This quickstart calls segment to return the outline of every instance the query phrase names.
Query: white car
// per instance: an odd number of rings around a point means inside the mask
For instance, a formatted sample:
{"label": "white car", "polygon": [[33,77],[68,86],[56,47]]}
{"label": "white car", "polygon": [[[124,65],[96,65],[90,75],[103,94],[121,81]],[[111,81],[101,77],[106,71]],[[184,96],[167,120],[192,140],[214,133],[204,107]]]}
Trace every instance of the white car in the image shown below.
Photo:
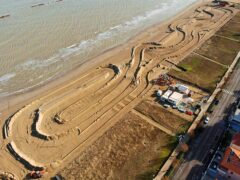
{"label": "white car", "polygon": [[208,124],[210,119],[209,117],[206,117],[204,121],[204,124]]}
{"label": "white car", "polygon": [[169,104],[165,104],[163,105],[165,108],[169,108],[171,106]]}
{"label": "white car", "polygon": [[184,113],[186,112],[186,109],[184,107],[180,106],[179,105],[178,110],[179,112]]}

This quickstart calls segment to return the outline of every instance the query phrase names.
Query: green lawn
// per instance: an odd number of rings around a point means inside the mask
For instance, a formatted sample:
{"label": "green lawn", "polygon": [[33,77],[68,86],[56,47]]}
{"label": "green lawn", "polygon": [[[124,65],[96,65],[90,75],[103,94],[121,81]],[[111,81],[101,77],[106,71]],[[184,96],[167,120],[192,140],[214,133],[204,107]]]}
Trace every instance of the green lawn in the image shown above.
{"label": "green lawn", "polygon": [[213,92],[215,88],[217,83],[219,82],[226,71],[228,69],[225,67],[220,65],[205,59],[206,58],[199,57],[201,56],[191,54],[181,62],[177,65],[180,67],[186,70],[187,71],[182,71],[172,70],[168,73],[172,76],[195,85],[201,88],[206,91],[211,92]]}
{"label": "green lawn", "polygon": [[[238,42],[221,37],[217,36],[213,36],[212,38],[207,41],[198,49],[195,52],[211,59],[225,65],[229,65],[232,63],[236,56],[239,51],[240,47],[240,42]],[[226,37],[228,35],[226,34],[231,32],[226,32],[225,32]],[[235,36],[238,37],[240,36]]]}
{"label": "green lawn", "polygon": [[168,129],[177,134],[181,134],[186,132],[191,124],[192,123],[188,121],[179,116],[178,116],[163,108],[159,106],[148,101],[142,101],[142,102],[138,104],[135,108],[136,110],[140,112],[146,116],[150,118],[164,127]]}
{"label": "green lawn", "polygon": [[240,24],[234,21],[230,21],[220,29],[217,33],[217,35],[219,35],[229,38],[234,39],[240,41]]}
{"label": "green lawn", "polygon": [[171,155],[173,148],[174,150],[178,142],[176,137],[170,137],[169,140],[169,144],[163,148],[162,149],[159,155],[159,157],[149,162],[151,168],[148,169],[148,171],[146,171],[138,175],[135,179],[142,180],[152,180],[157,174],[168,158]]}

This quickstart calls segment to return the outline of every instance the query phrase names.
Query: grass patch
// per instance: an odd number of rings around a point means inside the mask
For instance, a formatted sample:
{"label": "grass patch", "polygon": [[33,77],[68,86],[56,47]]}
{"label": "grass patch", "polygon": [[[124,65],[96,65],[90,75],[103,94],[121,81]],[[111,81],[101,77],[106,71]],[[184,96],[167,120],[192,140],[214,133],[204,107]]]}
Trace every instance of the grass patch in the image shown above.
{"label": "grass patch", "polygon": [[236,69],[240,68],[240,59],[239,57],[238,62],[236,66]]}
{"label": "grass patch", "polygon": [[[151,169],[137,176],[136,179],[143,180],[152,180],[157,174],[168,158],[171,154],[173,149],[176,147],[177,143],[176,139],[175,138],[171,139],[173,140],[172,143],[165,147],[164,147],[160,153],[159,158],[156,159],[151,162]],[[170,141],[171,143],[171,140]]]}
{"label": "grass patch", "polygon": [[194,59],[193,57],[192,62],[191,64],[182,64],[182,66],[180,66],[186,70],[186,71],[191,72],[199,66],[200,62],[200,61],[197,60],[199,59]]}
{"label": "grass patch", "polygon": [[228,69],[225,67],[220,65],[213,62],[207,60],[197,55],[195,55],[191,54],[181,62],[177,65],[179,66],[186,69],[186,71],[180,71],[174,70],[172,69],[169,73],[170,75],[175,77],[184,81],[186,81],[199,87],[209,92],[213,92],[215,88],[217,83],[219,82],[226,71]]}
{"label": "grass patch", "polygon": [[153,171],[146,172],[142,174],[138,175],[136,179],[143,180],[152,180],[157,172],[154,171],[154,168]]}
{"label": "grass patch", "polygon": [[197,53],[209,58],[220,63],[225,65],[229,65],[232,63],[236,56],[239,51],[240,47],[240,43],[235,41],[231,40],[221,37],[217,36],[213,36],[212,38],[207,41],[197,50],[196,51]]}
{"label": "grass patch", "polygon": [[165,176],[169,176],[168,177],[173,175],[174,171],[174,170],[173,166],[170,166],[170,167],[166,173]]}
{"label": "grass patch", "polygon": [[217,35],[225,36],[226,37],[240,41],[240,24],[235,22],[236,21],[230,21],[220,29],[217,33]]}
{"label": "grass patch", "polygon": [[59,174],[60,174],[67,179],[119,179],[120,176],[123,179],[152,179],[158,172],[176,146],[177,142],[176,138],[169,135],[148,123],[144,120],[132,113],[129,113],[121,119],[110,129],[105,133],[95,142],[82,153],[73,161],[64,168]]}
{"label": "grass patch", "polygon": [[181,152],[177,155],[177,159],[180,160],[184,159],[185,153],[183,152]]}
{"label": "grass patch", "polygon": [[149,117],[164,127],[168,129],[177,134],[180,134],[185,133],[191,124],[191,123],[187,121],[181,117],[176,115],[161,107],[148,101],[143,101],[135,107],[136,110]]}
{"label": "grass patch", "polygon": [[169,148],[165,147],[166,148],[163,148],[160,154],[160,158],[162,158],[160,159],[168,157],[170,155],[171,151]]}

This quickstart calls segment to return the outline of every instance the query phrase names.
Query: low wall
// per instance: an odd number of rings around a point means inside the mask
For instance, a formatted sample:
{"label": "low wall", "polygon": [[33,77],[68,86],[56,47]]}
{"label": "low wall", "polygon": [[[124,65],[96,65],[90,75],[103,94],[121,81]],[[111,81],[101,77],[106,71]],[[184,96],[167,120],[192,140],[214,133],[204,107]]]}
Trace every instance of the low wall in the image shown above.
{"label": "low wall", "polygon": [[30,170],[34,170],[36,168],[42,168],[44,167],[43,164],[38,163],[33,160],[32,159],[28,157],[20,151],[17,147],[14,142],[9,142],[11,143],[7,144],[7,148],[14,158],[20,162],[24,165],[26,169]]}

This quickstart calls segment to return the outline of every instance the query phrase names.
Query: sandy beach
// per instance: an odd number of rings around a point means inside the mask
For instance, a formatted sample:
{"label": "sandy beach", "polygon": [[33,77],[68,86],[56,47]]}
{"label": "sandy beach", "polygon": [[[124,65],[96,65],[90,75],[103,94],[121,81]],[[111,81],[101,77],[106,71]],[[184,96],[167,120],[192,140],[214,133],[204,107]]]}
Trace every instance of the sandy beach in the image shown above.
{"label": "sandy beach", "polygon": [[[51,177],[71,162],[106,132],[110,129],[144,99],[149,96],[153,86],[151,82],[161,74],[166,73],[181,61],[185,57],[195,49],[199,47],[236,14],[238,10],[232,7],[220,8],[213,7],[209,2],[197,2],[186,9],[173,18],[144,30],[139,34],[123,44],[108,50],[87,62],[67,73],[43,85],[22,94],[15,95],[2,99],[0,103],[0,124],[3,129],[3,135],[0,139],[3,145],[1,148],[0,159],[1,163],[0,168],[5,171],[13,173],[21,179],[31,169],[35,167],[46,167],[48,171],[47,178]],[[26,163],[25,166],[21,162],[17,162],[9,152],[9,147],[13,151]],[[87,175],[81,178],[88,177]]]}
{"label": "sandy beach", "polygon": [[112,62],[112,57],[114,57],[114,61],[118,62],[122,62],[122,58],[118,55],[125,55],[124,57],[128,56],[130,59],[130,53],[132,48],[137,44],[144,42],[153,40],[157,36],[163,36],[168,25],[173,20],[189,13],[189,10],[197,6],[203,2],[196,2],[188,7],[183,11],[179,13],[175,16],[168,19],[163,22],[156,24],[149,28],[143,30],[138,34],[123,44],[117,46],[107,50],[86,62],[73,69],[71,71],[61,75],[43,84],[24,92],[25,93],[19,93],[15,95],[11,95],[6,97],[1,97],[0,107],[0,111],[2,114],[2,118],[6,118],[5,114],[7,113],[7,117],[13,113],[18,109],[34,99],[48,93],[48,92],[58,88],[64,84],[68,83],[68,82],[86,72],[92,68],[99,66],[103,62]]}

